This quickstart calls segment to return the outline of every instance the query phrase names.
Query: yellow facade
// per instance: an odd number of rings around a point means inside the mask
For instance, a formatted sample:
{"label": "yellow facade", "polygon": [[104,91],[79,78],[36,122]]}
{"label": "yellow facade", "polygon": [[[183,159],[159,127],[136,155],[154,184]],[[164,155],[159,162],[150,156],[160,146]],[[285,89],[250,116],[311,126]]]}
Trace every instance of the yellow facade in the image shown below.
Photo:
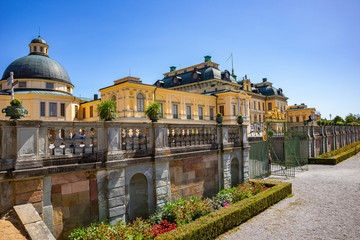
{"label": "yellow facade", "polygon": [[[253,83],[245,76],[241,81],[237,81],[235,75],[226,70],[222,71],[218,68],[219,64],[212,62],[210,56],[205,56],[205,62],[178,70],[172,65],[170,72],[165,73],[163,81],[158,81],[153,85],[143,84],[137,77],[127,77],[114,81],[114,85],[100,89],[101,99],[88,101],[72,96],[74,86],[71,83],[66,71],[55,61],[48,58],[49,47],[43,38],[38,37],[29,44],[30,54],[13,62],[9,66],[15,69],[14,76],[18,83],[14,86],[16,98],[20,99],[29,113],[24,119],[55,120],[67,120],[94,121],[99,120],[97,105],[101,100],[116,100],[116,108],[117,121],[129,122],[148,121],[144,112],[147,106],[156,101],[161,104],[161,118],[158,122],[177,123],[189,123],[214,124],[217,113],[222,113],[224,119],[223,124],[236,124],[237,116],[242,114],[245,124],[252,125],[265,122],[265,113],[276,106],[284,113],[287,106],[287,98],[279,90],[272,87],[272,83],[265,81],[261,83]],[[51,78],[43,77],[19,76],[24,72],[33,72],[33,69],[25,66],[34,59],[46,62],[41,70],[34,70],[36,76],[38,72],[44,72],[53,69],[60,69],[60,74],[55,70]],[[0,107],[4,108],[10,104],[10,87],[6,82],[8,68],[0,81]],[[11,65],[18,60],[26,63],[21,71],[16,71],[19,64]],[[46,69],[47,64],[54,64],[52,68]],[[1,113],[1,118],[6,120],[5,114]],[[194,74],[191,79],[189,74]],[[34,68],[39,67],[35,63]]]}
{"label": "yellow facade", "polygon": [[298,105],[288,106],[286,113],[286,117],[288,122],[303,123],[304,121],[308,121],[310,116],[312,120],[319,120],[322,118],[321,117],[320,113],[317,112],[315,108],[308,108],[307,105],[303,104]]}

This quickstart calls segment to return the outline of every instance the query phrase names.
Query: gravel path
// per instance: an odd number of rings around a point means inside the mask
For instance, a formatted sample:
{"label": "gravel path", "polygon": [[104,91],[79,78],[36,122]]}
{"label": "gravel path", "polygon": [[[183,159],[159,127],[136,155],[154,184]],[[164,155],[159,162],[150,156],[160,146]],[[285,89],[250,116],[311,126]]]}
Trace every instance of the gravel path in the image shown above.
{"label": "gravel path", "polygon": [[271,178],[274,180],[293,182],[293,197],[285,199],[246,222],[218,238],[218,240],[231,239],[260,239],[325,239],[360,239],[360,152],[357,155],[335,166],[319,165],[309,165],[309,171],[297,173],[296,178],[284,180]]}

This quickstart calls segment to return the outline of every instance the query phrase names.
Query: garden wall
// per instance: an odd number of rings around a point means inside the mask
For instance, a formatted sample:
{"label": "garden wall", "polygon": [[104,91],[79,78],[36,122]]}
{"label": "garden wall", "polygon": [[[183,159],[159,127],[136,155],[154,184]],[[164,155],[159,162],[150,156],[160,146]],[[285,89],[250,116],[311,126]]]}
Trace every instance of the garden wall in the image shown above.
{"label": "garden wall", "polygon": [[249,180],[249,148],[246,132],[247,126],[214,125],[146,124],[128,124],[116,122],[61,122],[21,120],[17,121],[0,121],[0,202],[0,215],[6,214],[14,205],[32,203],[50,230],[57,239],[66,239],[72,229],[87,225],[91,222],[108,220],[112,225],[120,221],[130,221],[137,217],[146,217],[170,201],[179,197],[200,196],[211,196],[224,188]]}

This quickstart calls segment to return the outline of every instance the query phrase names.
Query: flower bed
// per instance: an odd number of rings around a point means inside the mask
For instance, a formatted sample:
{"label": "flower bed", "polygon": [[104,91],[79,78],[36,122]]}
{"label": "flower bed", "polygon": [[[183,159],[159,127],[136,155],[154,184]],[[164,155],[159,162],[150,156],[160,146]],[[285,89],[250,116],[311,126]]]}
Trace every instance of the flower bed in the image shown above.
{"label": "flower bed", "polygon": [[335,165],[341,162],[354,155],[358,152],[360,151],[360,141],[358,141],[343,147],[321,155],[317,157],[315,157],[309,158],[309,164],[320,164],[331,165]]}
{"label": "flower bed", "polygon": [[292,190],[292,184],[288,183],[254,180],[250,180],[253,182],[266,184],[266,187],[272,187],[268,190],[219,210],[211,213],[190,223],[177,228],[176,230],[165,233],[155,238],[158,240],[186,240],[209,239],[213,239],[221,234],[246,221],[252,217],[263,211],[267,208],[291,194]]}
{"label": "flower bed", "polygon": [[125,223],[119,222],[119,224],[113,226],[107,223],[94,223],[89,227],[82,227],[74,230],[69,237],[71,239],[152,239],[156,238],[165,239],[174,239],[174,236],[170,235],[170,238],[166,238],[166,234],[172,232],[179,234],[178,230],[172,231],[178,228],[185,229],[197,219],[202,219],[208,215],[215,214],[225,209],[233,209],[233,206],[245,199],[250,199],[266,192],[273,192],[269,187],[275,184],[267,184],[266,186],[264,182],[252,181],[235,187],[220,191],[215,197],[211,198],[200,199],[195,197],[186,200],[182,198],[166,205],[160,210],[156,212],[146,220],[138,219],[132,223]]}

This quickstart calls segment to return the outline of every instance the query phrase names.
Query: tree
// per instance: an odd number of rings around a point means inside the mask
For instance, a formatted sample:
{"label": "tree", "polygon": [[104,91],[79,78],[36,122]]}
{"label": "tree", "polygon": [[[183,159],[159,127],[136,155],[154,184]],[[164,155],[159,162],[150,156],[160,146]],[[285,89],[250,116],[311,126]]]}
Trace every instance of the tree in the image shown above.
{"label": "tree", "polygon": [[344,121],[341,117],[337,115],[333,120],[334,123],[340,122],[344,122]]}
{"label": "tree", "polygon": [[106,101],[101,101],[101,102],[97,104],[97,110],[99,114],[100,119],[106,121],[112,121],[110,120],[116,119],[116,102],[111,100],[104,100]]}

